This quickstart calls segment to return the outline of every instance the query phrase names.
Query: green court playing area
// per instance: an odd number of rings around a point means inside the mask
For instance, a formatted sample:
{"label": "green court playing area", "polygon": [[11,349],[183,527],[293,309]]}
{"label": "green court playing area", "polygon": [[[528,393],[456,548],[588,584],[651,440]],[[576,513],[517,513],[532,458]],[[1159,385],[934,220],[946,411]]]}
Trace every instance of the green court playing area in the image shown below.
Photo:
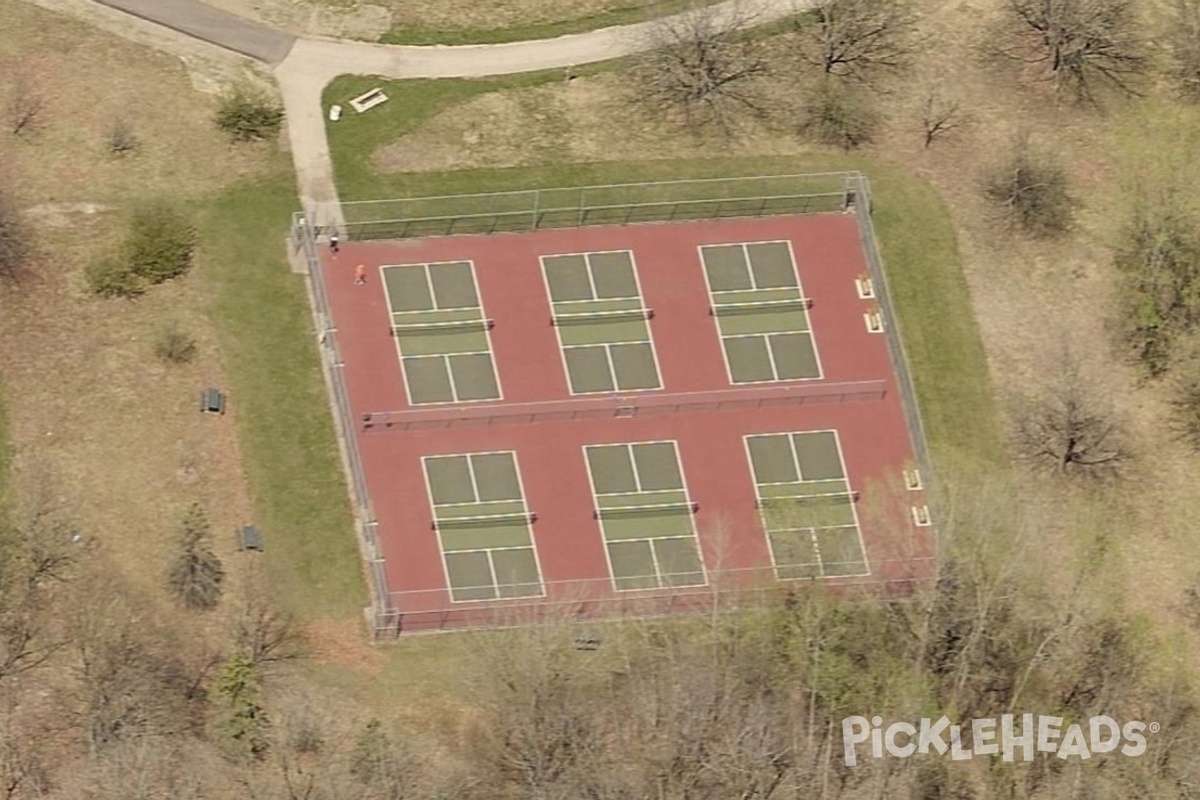
{"label": "green court playing area", "polygon": [[552,322],[555,326],[572,394],[659,389],[662,384],[648,323],[651,313],[643,303],[632,254],[628,251],[542,256],[543,274],[552,309]]}
{"label": "green court playing area", "polygon": [[674,441],[587,446],[585,451],[594,497],[594,516],[599,520],[616,589],[623,590],[704,585],[706,580],[701,561],[693,518],[696,508],[689,496]]}
{"label": "green court playing area", "polygon": [[381,267],[381,272],[392,319],[392,331],[398,350],[410,403],[414,405],[501,399],[501,394],[490,343],[491,321],[486,318],[480,303],[472,264],[468,261]]}
{"label": "green court playing area", "polygon": [[748,436],[746,442],[755,480],[760,512],[767,535],[777,576],[781,580],[867,574],[867,567],[854,504],[856,496],[849,486],[836,434],[833,430]]}
{"label": "green court playing area", "polygon": [[534,518],[526,504],[515,455],[511,452],[484,453],[424,457],[423,462],[433,515],[433,526],[437,531],[452,597],[455,602],[490,599],[540,596],[544,593],[530,525]]}
{"label": "green court playing area", "polygon": [[820,378],[822,374],[812,335],[808,313],[809,301],[802,293],[790,245],[786,242],[761,242],[702,246],[700,250],[711,301],[711,312],[717,322],[730,378],[733,383],[751,383]]}

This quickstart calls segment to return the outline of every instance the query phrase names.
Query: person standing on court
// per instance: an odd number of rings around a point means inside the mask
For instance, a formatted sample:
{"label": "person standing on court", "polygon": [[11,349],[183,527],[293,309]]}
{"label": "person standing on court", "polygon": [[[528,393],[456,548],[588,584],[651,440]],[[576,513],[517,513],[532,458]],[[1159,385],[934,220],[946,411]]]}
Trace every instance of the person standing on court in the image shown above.
{"label": "person standing on court", "polygon": [[340,243],[339,236],[335,233],[330,235],[329,241],[330,247],[332,254],[337,255],[339,251]]}
{"label": "person standing on court", "polygon": [[363,286],[366,282],[366,270],[365,265],[361,264],[356,267],[355,274],[355,286]]}

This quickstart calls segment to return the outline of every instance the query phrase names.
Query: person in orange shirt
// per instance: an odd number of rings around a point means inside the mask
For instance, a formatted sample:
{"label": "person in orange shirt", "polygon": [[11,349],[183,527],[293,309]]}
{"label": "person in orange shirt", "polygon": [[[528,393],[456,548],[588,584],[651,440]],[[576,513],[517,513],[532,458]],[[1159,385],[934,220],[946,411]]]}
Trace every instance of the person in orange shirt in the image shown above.
{"label": "person in orange shirt", "polygon": [[366,281],[366,266],[361,264],[356,267],[355,274],[355,285],[360,286],[365,285]]}

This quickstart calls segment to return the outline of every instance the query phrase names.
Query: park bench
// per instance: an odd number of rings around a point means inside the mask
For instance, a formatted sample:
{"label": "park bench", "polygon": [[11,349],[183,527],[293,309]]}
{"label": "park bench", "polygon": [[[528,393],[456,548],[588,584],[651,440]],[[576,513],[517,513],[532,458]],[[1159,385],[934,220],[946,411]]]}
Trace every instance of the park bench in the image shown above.
{"label": "park bench", "polygon": [[383,92],[381,88],[375,88],[351,100],[350,104],[358,113],[362,113],[387,101],[388,97]]}
{"label": "park bench", "polygon": [[254,526],[242,526],[237,532],[238,549],[241,551],[253,551],[260,552],[264,549],[260,534]]}
{"label": "park bench", "polygon": [[200,408],[202,412],[206,413],[225,414],[226,399],[225,395],[216,388],[210,388],[201,392],[201,404]]}

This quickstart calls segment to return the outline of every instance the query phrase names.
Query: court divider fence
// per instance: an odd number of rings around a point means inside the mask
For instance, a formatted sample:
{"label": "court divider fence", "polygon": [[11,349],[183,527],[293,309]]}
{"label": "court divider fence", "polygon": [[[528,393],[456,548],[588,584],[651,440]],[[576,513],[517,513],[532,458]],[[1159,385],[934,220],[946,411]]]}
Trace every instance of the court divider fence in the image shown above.
{"label": "court divider fence", "polygon": [[[610,580],[547,584],[546,598],[451,603],[446,589],[410,592],[390,591],[360,454],[323,272],[317,252],[318,240],[331,232],[351,240],[527,231],[548,228],[837,212],[854,212],[884,325],[885,338],[901,396],[913,450],[927,488],[933,486],[933,473],[916,395],[873,224],[869,180],[860,172],[774,175],[551,189],[343,203],[345,229],[319,230],[313,214],[295,212],[291,226],[292,256],[301,256],[307,270],[315,323],[340,446],[356,510],[356,529],[371,592],[366,621],[377,638],[411,632],[506,626],[539,622],[657,616],[685,612],[709,613],[757,606],[788,595],[788,586],[770,579],[771,570],[710,572],[709,586],[613,594]],[[837,579],[840,587],[861,585],[901,593],[932,577],[936,556],[871,563],[876,571],[869,579]],[[453,409],[419,420],[420,411],[384,412],[361,419],[365,427],[419,427],[469,423],[460,409]],[[863,399],[878,392],[875,386],[844,392],[841,401]],[[504,421],[522,421],[523,410],[515,410]],[[473,422],[489,424],[500,418],[493,413]]]}

